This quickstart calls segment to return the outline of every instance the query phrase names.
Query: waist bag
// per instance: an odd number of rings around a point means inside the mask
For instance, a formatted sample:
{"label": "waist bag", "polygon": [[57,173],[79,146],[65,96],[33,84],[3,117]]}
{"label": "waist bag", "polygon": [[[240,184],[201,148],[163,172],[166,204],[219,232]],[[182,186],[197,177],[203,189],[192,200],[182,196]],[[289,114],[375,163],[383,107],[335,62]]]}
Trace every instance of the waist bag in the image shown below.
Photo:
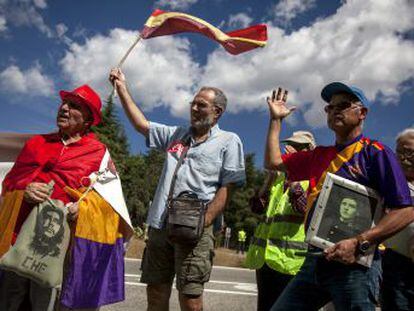
{"label": "waist bag", "polygon": [[179,244],[196,244],[201,238],[204,228],[206,206],[205,202],[197,198],[196,194],[184,192],[175,198],[173,198],[174,187],[177,177],[177,173],[188,151],[189,147],[185,146],[178,161],[173,175],[168,198],[168,211],[166,229],[168,238],[171,242]]}

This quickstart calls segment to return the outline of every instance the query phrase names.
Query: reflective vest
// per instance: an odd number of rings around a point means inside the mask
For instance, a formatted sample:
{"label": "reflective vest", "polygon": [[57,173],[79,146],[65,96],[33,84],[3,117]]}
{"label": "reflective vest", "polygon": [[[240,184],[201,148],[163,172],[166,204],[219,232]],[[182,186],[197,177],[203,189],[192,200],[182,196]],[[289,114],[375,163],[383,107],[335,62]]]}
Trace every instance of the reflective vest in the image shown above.
{"label": "reflective vest", "polygon": [[244,230],[240,230],[238,233],[238,241],[241,242],[245,242],[246,238],[246,232]]}
{"label": "reflective vest", "polygon": [[[276,179],[270,191],[270,198],[264,221],[261,222],[257,227],[246,257],[246,266],[251,269],[260,269],[265,262],[271,268],[281,273],[294,275],[298,272],[304,261],[304,256],[307,249],[307,244],[305,243],[304,216],[298,213],[293,210],[289,201],[288,189],[284,191],[284,185],[285,177],[282,173]],[[309,185],[308,181],[299,182],[305,192]]]}

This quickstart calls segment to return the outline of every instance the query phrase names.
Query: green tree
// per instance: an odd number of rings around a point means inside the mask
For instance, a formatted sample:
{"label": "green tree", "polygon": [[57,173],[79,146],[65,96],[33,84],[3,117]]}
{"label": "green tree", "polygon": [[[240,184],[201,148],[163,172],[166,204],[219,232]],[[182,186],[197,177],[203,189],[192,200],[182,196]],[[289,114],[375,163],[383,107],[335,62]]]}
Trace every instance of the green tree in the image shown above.
{"label": "green tree", "polygon": [[126,160],[129,155],[129,146],[125,131],[122,125],[119,121],[116,112],[115,106],[112,101],[108,101],[102,110],[102,122],[97,126],[93,127],[93,132],[97,135],[101,142],[105,144],[108,148],[110,152],[112,160],[113,160],[121,177],[123,177],[125,173],[127,168],[126,164]]}
{"label": "green tree", "polygon": [[229,203],[224,213],[227,226],[231,227],[234,234],[231,235],[235,242],[237,238],[235,233],[242,228],[246,231],[248,238],[252,236],[258,223],[258,216],[250,211],[249,200],[256,190],[260,187],[264,180],[264,173],[256,168],[254,164],[254,154],[247,154],[245,157],[246,183],[241,187],[234,190]]}
{"label": "green tree", "polygon": [[139,155],[129,156],[126,162],[128,168],[128,172],[122,181],[126,186],[124,186],[124,191],[133,224],[141,226],[145,221],[147,213],[157,187],[159,177],[161,173],[165,157],[165,153],[154,150],[150,150],[146,155]]}

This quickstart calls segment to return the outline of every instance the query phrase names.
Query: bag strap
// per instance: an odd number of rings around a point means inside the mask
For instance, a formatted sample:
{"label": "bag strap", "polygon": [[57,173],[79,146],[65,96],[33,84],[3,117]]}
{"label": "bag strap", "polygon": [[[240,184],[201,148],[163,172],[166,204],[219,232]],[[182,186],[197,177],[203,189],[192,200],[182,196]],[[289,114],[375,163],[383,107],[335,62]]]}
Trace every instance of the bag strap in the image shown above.
{"label": "bag strap", "polygon": [[173,196],[173,193],[177,177],[177,173],[184,160],[185,157],[190,147],[191,136],[189,132],[183,139],[184,147],[182,151],[179,159],[176,165],[174,173],[172,179],[168,196],[168,202],[172,200]]}

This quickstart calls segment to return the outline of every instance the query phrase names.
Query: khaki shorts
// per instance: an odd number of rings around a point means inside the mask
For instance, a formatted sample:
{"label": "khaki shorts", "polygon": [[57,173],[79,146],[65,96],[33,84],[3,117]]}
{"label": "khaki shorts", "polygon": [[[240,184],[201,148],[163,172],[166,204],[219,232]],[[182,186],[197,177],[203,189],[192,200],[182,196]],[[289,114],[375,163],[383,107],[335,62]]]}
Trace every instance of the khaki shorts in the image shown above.
{"label": "khaki shorts", "polygon": [[214,239],[212,225],[204,230],[202,237],[195,247],[192,247],[169,242],[167,238],[167,234],[165,229],[161,229],[149,228],[148,238],[143,257],[141,269],[142,269],[141,282],[148,284],[159,284],[172,283],[175,275],[177,275],[176,282],[176,288],[181,294],[198,296],[203,293],[204,283],[209,280],[212,267],[212,261],[214,254]]}

